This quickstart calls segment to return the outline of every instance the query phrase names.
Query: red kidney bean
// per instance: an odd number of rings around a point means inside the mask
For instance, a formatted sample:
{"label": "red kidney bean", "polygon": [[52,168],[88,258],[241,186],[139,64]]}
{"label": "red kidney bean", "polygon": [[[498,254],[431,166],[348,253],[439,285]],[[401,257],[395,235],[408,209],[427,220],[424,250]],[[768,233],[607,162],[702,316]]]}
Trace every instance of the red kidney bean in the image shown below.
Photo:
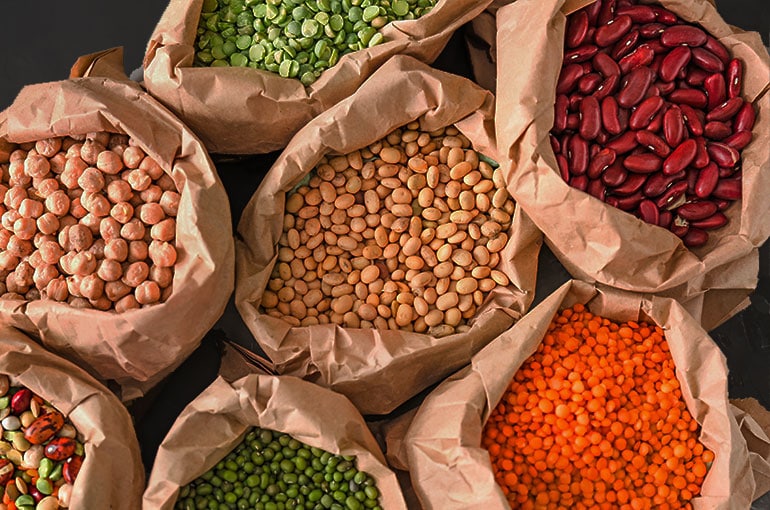
{"label": "red kidney bean", "polygon": [[633,29],[614,45],[609,55],[614,59],[618,61],[632,51],[636,46],[640,38],[638,30]]}
{"label": "red kidney bean", "polygon": [[683,45],[693,47],[698,47],[704,45],[707,40],[707,35],[704,31],[697,27],[689,25],[676,25],[668,28],[662,33],[660,39],[663,45],[671,47]]}
{"label": "red kidney bean", "polygon": [[616,75],[611,75],[605,78],[605,79],[594,93],[593,96],[600,100],[614,93],[620,81],[620,74]]}
{"label": "red kidney bean", "polygon": [[616,207],[627,212],[636,209],[641,201],[645,198],[644,197],[640,190],[635,193],[627,196],[623,196],[615,197],[617,201],[617,205]]}
{"label": "red kidney bean", "polygon": [[615,17],[616,7],[616,0],[604,0],[601,2],[596,2],[600,4],[596,22],[598,26],[606,25],[605,24]]}
{"label": "red kidney bean", "polygon": [[580,116],[581,120],[579,130],[580,134],[582,138],[589,141],[595,139],[601,129],[602,124],[601,119],[601,112],[599,103],[595,97],[591,96],[587,96],[580,102]]}
{"label": "red kidney bean", "polygon": [[668,187],[662,195],[655,201],[657,206],[662,209],[667,207],[676,201],[685,194],[688,184],[686,181],[678,181]]}
{"label": "red kidney bean", "polygon": [[698,169],[692,168],[694,167],[690,167],[685,170],[685,179],[688,185],[687,192],[688,195],[692,195],[694,194],[698,176]]}
{"label": "red kidney bean", "polygon": [[561,133],[566,129],[569,103],[569,98],[564,94],[556,96],[554,115],[554,124],[553,129],[555,133]]}
{"label": "red kidney bean", "polygon": [[571,177],[569,183],[570,186],[577,189],[581,191],[586,191],[588,184],[588,179],[586,175],[576,175]]}
{"label": "red kidney bean", "polygon": [[719,210],[722,211],[726,209],[732,202],[732,201],[721,199],[717,199],[713,197],[712,197],[714,202],[717,204]]}
{"label": "red kidney bean", "polygon": [[656,13],[657,17],[657,21],[663,24],[668,25],[672,25],[679,22],[679,18],[672,12],[660,6],[652,5],[651,7]]}
{"label": "red kidney bean", "polygon": [[640,193],[647,179],[647,174],[630,173],[625,182],[613,190],[613,194],[624,196]]}
{"label": "red kidney bean", "polygon": [[725,46],[714,37],[707,34],[707,40],[703,47],[718,57],[723,64],[727,65],[730,59],[729,53]]}
{"label": "red kidney bean", "polygon": [[706,244],[709,236],[708,233],[701,229],[695,228],[691,226],[686,233],[682,238],[684,245],[691,248],[698,247]]}
{"label": "red kidney bean", "polygon": [[568,181],[570,176],[569,168],[569,164],[567,158],[562,154],[556,154],[557,163],[561,176],[564,181]]}
{"label": "red kidney bean", "polygon": [[710,157],[718,166],[725,168],[734,168],[740,159],[740,153],[734,148],[721,142],[712,142],[707,144],[707,150]]}
{"label": "red kidney bean", "polygon": [[740,180],[736,179],[721,179],[717,184],[712,194],[714,198],[733,201],[740,199],[742,195],[742,185]]}
{"label": "red kidney bean", "polygon": [[654,74],[649,67],[644,66],[635,69],[627,75],[616,98],[619,105],[625,108],[629,108],[634,106],[644,99],[645,95],[653,80]]}
{"label": "red kidney bean", "polygon": [[674,149],[671,154],[667,157],[663,163],[662,168],[663,173],[667,175],[673,175],[685,169],[695,158],[697,150],[697,145],[694,139],[687,139]]}
{"label": "red kidney bean", "polygon": [[743,131],[738,131],[733,134],[722,140],[722,144],[723,143],[737,150],[741,150],[747,146],[750,142],[752,138],[752,135],[750,131]]}
{"label": "red kidney bean", "polygon": [[601,109],[602,123],[606,131],[611,134],[616,135],[622,132],[623,129],[620,122],[619,117],[618,105],[617,102],[613,96],[608,96],[603,98],[601,104]]}
{"label": "red kidney bean", "polygon": [[599,178],[594,180],[589,180],[587,188],[587,192],[592,196],[600,200],[604,201],[606,194],[606,187]]}
{"label": "red kidney bean", "polygon": [[70,484],[73,484],[81,468],[83,460],[82,456],[78,455],[74,455],[67,459],[63,467],[62,472],[65,481]]}
{"label": "red kidney bean", "polygon": [[622,184],[626,180],[628,173],[619,159],[617,160],[604,171],[601,176],[601,182],[610,187],[616,187]]}
{"label": "red kidney bean", "polygon": [[594,68],[600,72],[605,77],[613,75],[620,75],[620,69],[617,63],[609,56],[605,53],[601,52],[596,54],[593,58],[592,62]]}
{"label": "red kidney bean", "polygon": [[668,229],[670,226],[673,218],[673,214],[669,211],[663,211],[659,213],[659,217],[658,226]]}
{"label": "red kidney bean", "polygon": [[706,198],[714,191],[719,179],[719,173],[717,165],[711,161],[707,166],[700,170],[697,179],[694,191],[695,195],[700,198]]}
{"label": "red kidney bean", "polygon": [[660,110],[664,104],[664,100],[658,96],[653,96],[644,100],[633,112],[629,120],[629,126],[631,129],[638,130],[643,129],[649,125],[653,118]]}
{"label": "red kidney bean", "polygon": [[669,100],[675,103],[682,104],[701,109],[705,108],[707,104],[707,98],[705,93],[697,89],[686,89],[680,88],[675,90],[668,95]]}
{"label": "red kidney bean", "polygon": [[549,140],[551,147],[555,154],[557,154],[561,152],[561,144],[558,138],[551,133],[550,135],[549,133]]}
{"label": "red kidney bean", "polygon": [[649,176],[644,184],[643,191],[646,197],[654,198],[661,195],[674,183],[681,180],[685,177],[686,173],[682,171],[669,177],[662,173],[655,173]]}
{"label": "red kidney bean", "polygon": [[582,101],[583,97],[580,93],[574,92],[569,96],[569,112],[578,112],[580,103]]}
{"label": "red kidney bean", "polygon": [[695,140],[697,145],[697,149],[696,156],[692,164],[695,168],[700,169],[705,167],[710,162],[710,158],[707,151],[705,138],[701,137],[696,137]]}
{"label": "red kidney bean", "polygon": [[705,80],[711,74],[701,69],[696,67],[689,67],[685,81],[689,86],[694,87],[700,86],[704,84]]}
{"label": "red kidney bean", "polygon": [[742,86],[743,70],[741,61],[737,59],[731,59],[728,64],[727,70],[728,98],[735,98],[740,97],[740,93]]}
{"label": "red kidney bean", "polygon": [[647,147],[652,152],[658,156],[665,158],[671,153],[671,149],[664,140],[652,132],[647,130],[641,130],[636,132],[636,138],[640,145]]}
{"label": "red kidney bean", "polygon": [[716,204],[710,201],[705,200],[701,201],[688,202],[684,204],[677,209],[677,214],[681,217],[689,221],[701,220],[709,217],[716,213],[718,209]]}
{"label": "red kidney bean", "polygon": [[746,101],[744,104],[735,116],[733,120],[733,128],[735,132],[744,131],[752,131],[755,122],[756,114],[753,105]]}
{"label": "red kidney bean", "polygon": [[598,52],[598,47],[591,44],[586,44],[579,47],[566,52],[565,51],[563,62],[566,63],[577,63],[589,60]]}
{"label": "red kidney bean", "polygon": [[597,154],[592,157],[588,167],[587,174],[590,179],[595,179],[599,178],[602,172],[615,162],[616,158],[616,155],[614,151],[608,148],[605,148],[600,150]]}
{"label": "red kidney bean", "polygon": [[60,436],[55,438],[45,445],[44,452],[45,457],[55,461],[64,461],[75,453],[76,443],[74,439]]}
{"label": "red kidney bean", "polygon": [[658,208],[653,201],[647,199],[640,201],[639,208],[639,215],[642,220],[648,223],[655,225],[659,223],[660,213]]}
{"label": "red kidney bean", "polygon": [[685,137],[685,123],[681,108],[676,106],[672,106],[665,112],[663,119],[663,130],[665,139],[669,146],[674,147],[678,146]]}
{"label": "red kidney bean", "polygon": [[620,59],[618,63],[620,70],[625,74],[636,68],[644,66],[649,66],[652,62],[655,56],[655,54],[651,47],[647,44],[642,44],[637,47],[631,52]]}
{"label": "red kidney bean", "polygon": [[589,26],[595,26],[597,23],[597,19],[601,8],[603,3],[602,1],[597,1],[588,5],[580,10],[586,12],[587,16],[588,16]]}
{"label": "red kidney bean", "polygon": [[582,66],[578,64],[571,64],[562,68],[562,69],[557,82],[556,93],[559,94],[569,94],[575,87],[579,79],[585,74]]}
{"label": "red kidney bean", "polygon": [[593,72],[585,75],[580,78],[577,83],[579,92],[587,96],[591,95],[598,87],[603,80],[602,76],[598,73]]}
{"label": "red kidney bean", "polygon": [[708,110],[712,110],[719,105],[725,102],[726,98],[726,85],[724,76],[720,73],[714,73],[705,78],[703,82],[703,86],[706,91],[708,100],[707,107]]}
{"label": "red kidney bean", "polygon": [[29,409],[30,403],[32,396],[32,391],[26,388],[22,388],[15,393],[11,398],[11,409],[14,414],[19,415],[28,409]]}
{"label": "red kidney bean", "polygon": [[679,104],[685,123],[690,133],[694,136],[701,136],[704,132],[704,125],[703,118],[701,118],[702,113],[696,110],[688,104]]}
{"label": "red kidney bean", "polygon": [[585,173],[588,167],[589,153],[588,142],[577,135],[571,137],[569,144],[569,156],[568,156],[570,172],[574,175],[581,175]]}
{"label": "red kidney bean", "polygon": [[654,85],[659,89],[661,96],[666,96],[676,89],[676,83],[672,82],[665,82],[657,81]]}
{"label": "red kidney bean", "polygon": [[700,220],[691,222],[690,225],[695,228],[707,230],[719,228],[725,225],[728,221],[727,217],[721,212],[717,212],[710,217]]}
{"label": "red kidney bean", "polygon": [[659,38],[663,31],[665,30],[666,26],[661,23],[649,23],[642,25],[639,29],[640,36],[646,39],[655,39]]}
{"label": "red kidney bean", "polygon": [[657,18],[655,11],[650,6],[644,5],[632,5],[630,6],[621,7],[616,10],[616,15],[627,15],[631,18],[633,22],[642,24],[645,23],[653,23]]}
{"label": "red kidney bean", "polygon": [[[656,61],[660,57],[659,63],[662,59],[670,50],[670,48],[663,45],[658,39],[653,39],[655,40],[650,40],[645,43],[653,50],[656,55]],[[655,67],[656,71],[659,68]]]}
{"label": "red kidney bean", "polygon": [[580,122],[578,114],[569,114],[567,117],[567,129],[573,130],[577,130],[579,127]]}
{"label": "red kidney bean", "polygon": [[722,140],[726,138],[732,134],[732,130],[731,126],[723,122],[716,121],[708,122],[704,128],[704,133],[705,137],[716,141]]}
{"label": "red kidney bean", "polygon": [[606,143],[605,146],[615,151],[618,156],[629,152],[636,148],[638,145],[635,135],[631,130],[624,133]]}
{"label": "red kidney bean", "polygon": [[659,75],[660,79],[666,82],[671,82],[678,76],[681,70],[685,68],[690,61],[693,52],[687,46],[678,46],[671,50],[664,58],[660,66]]}
{"label": "red kidney bean", "polygon": [[589,26],[588,14],[582,10],[577,12],[573,15],[568,17],[565,33],[565,45],[570,48],[575,48],[581,45],[585,40]]}
{"label": "red kidney bean", "polygon": [[722,72],[724,71],[724,64],[716,55],[704,48],[692,48],[692,60],[694,64],[706,71],[711,73]]}
{"label": "red kidney bean", "polygon": [[706,120],[711,121],[723,121],[728,120],[734,117],[742,107],[744,102],[742,98],[738,97],[732,97],[706,114]]}
{"label": "red kidney bean", "polygon": [[642,154],[633,154],[626,157],[623,161],[623,165],[629,170],[633,172],[647,174],[655,172],[661,169],[663,161],[661,158],[653,154],[647,153]]}

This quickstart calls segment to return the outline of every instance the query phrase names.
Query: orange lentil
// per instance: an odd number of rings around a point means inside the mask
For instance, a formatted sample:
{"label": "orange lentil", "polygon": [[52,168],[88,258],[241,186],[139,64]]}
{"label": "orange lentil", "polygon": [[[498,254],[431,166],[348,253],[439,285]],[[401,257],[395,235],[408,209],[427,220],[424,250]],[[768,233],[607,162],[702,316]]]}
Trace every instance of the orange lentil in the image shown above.
{"label": "orange lentil", "polygon": [[489,452],[496,478],[513,509],[544,508],[616,508],[633,510],[691,508],[689,501],[697,495],[715,455],[698,440],[699,426],[686,408],[664,333],[657,325],[633,321],[620,324],[590,313],[583,305],[578,304],[557,314],[537,350],[516,373],[507,391],[485,425],[482,443]]}

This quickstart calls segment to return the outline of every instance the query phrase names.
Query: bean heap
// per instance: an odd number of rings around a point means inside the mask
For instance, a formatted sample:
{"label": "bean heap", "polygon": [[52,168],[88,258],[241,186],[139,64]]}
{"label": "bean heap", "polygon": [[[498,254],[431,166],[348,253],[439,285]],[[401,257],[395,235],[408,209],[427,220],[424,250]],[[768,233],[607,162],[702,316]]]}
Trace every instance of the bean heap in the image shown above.
{"label": "bean heap", "polygon": [[703,246],[708,240],[708,230],[723,226],[729,221],[722,211],[741,196],[740,151],[751,141],[755,115],[753,105],[741,98],[743,68],[740,60],[731,58],[724,45],[700,28],[686,23],[669,10],[655,5],[638,5],[632,0],[600,0],[569,16],[566,27],[564,60],[556,91],[555,118],[551,140],[562,178],[572,186],[650,223],[666,228],[681,238],[687,247]]}
{"label": "bean heap", "polygon": [[496,269],[507,241],[514,205],[506,190],[501,174],[470,148],[470,142],[453,126],[430,133],[420,131],[416,121],[361,150],[342,156],[323,159],[307,182],[287,197],[283,233],[278,244],[278,259],[261,304],[267,313],[297,326],[332,323],[352,328],[400,329],[440,336],[468,330],[467,320],[471,319],[489,291],[510,282],[504,273]]}
{"label": "bean heap", "polygon": [[69,303],[73,307],[123,311],[164,301],[170,293],[177,253],[174,244],[176,233],[176,216],[180,198],[173,180],[156,162],[126,136],[101,132],[78,137],[53,138],[9,147],[7,151],[0,150],[0,212],[2,220],[0,231],[0,298],[29,300],[46,299]]}
{"label": "bean heap", "polygon": [[334,66],[342,55],[380,44],[386,39],[378,30],[391,21],[416,19],[430,11],[437,0],[204,0],[197,33],[195,63],[199,66],[221,66],[248,67],[270,71],[286,78],[298,78],[306,86],[314,82],[324,70]]}
{"label": "bean heap", "polygon": [[181,489],[175,508],[179,510],[211,509],[228,510],[244,509],[273,510],[311,509],[316,510],[359,510],[366,509],[381,510],[378,491],[374,480],[366,473],[355,468],[355,457],[337,455],[309,446],[294,439],[288,435],[256,427],[247,433],[243,441],[219,463],[200,477]]}
{"label": "bean heap", "polygon": [[7,375],[0,374],[0,429],[2,436],[0,443],[0,510],[55,510],[61,508],[68,508],[73,485],[81,467],[84,457],[83,445],[78,439],[76,430],[63,415],[50,404],[26,388],[11,385]]}
{"label": "bean heap", "polygon": [[489,451],[496,479],[513,508],[654,509],[693,508],[688,501],[697,496],[714,455],[698,440],[699,426],[687,409],[675,373],[675,368],[662,328],[642,322],[617,323],[591,313],[578,304],[557,314],[537,350],[519,369],[485,426],[482,443]]}

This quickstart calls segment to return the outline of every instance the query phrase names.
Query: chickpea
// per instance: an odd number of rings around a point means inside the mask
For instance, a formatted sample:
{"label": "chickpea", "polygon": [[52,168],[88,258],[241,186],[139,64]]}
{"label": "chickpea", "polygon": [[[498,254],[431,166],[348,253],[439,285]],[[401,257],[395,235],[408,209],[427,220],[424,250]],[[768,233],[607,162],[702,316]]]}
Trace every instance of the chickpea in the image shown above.
{"label": "chickpea", "polygon": [[17,266],[14,271],[15,278],[16,278],[18,283],[19,283],[23,286],[29,286],[33,284],[34,280],[34,274],[35,268],[31,266],[28,261],[22,260]]}
{"label": "chickpea", "polygon": [[157,203],[147,203],[139,207],[139,217],[144,224],[154,225],[165,219],[165,214],[161,206]]}
{"label": "chickpea", "polygon": [[109,299],[104,296],[100,296],[99,298],[89,300],[90,305],[94,308],[98,310],[105,311],[112,309],[113,303]]}
{"label": "chickpea", "polygon": [[80,219],[84,217],[89,212],[82,206],[80,198],[75,198],[71,200],[70,207],[70,213],[74,218]]}
{"label": "chickpea", "polygon": [[[96,140],[91,138],[87,138],[80,151],[80,156],[84,161],[90,165],[95,165],[98,160],[98,155],[105,150],[105,145]],[[107,141],[103,142],[107,144]]]}
{"label": "chickpea", "polygon": [[0,223],[2,223],[3,228],[8,231],[13,231],[13,227],[15,223],[21,216],[16,209],[11,209],[3,213],[0,219]]}
{"label": "chickpea", "polygon": [[49,173],[50,169],[50,164],[47,158],[38,154],[34,154],[28,156],[24,163],[24,172],[30,177],[42,177]]}
{"label": "chickpea", "polygon": [[24,296],[25,300],[29,301],[33,301],[38,300],[41,298],[41,294],[39,290],[35,288],[30,288],[30,289]]}
{"label": "chickpea", "polygon": [[44,264],[35,268],[33,279],[35,285],[37,289],[42,290],[46,289],[50,282],[59,276],[59,272],[55,265],[49,264]]}
{"label": "chickpea", "polygon": [[106,281],[104,289],[104,295],[109,299],[114,302],[116,302],[125,296],[132,292],[132,288],[127,285],[118,279],[117,281]]}
{"label": "chickpea", "polygon": [[24,199],[28,198],[28,194],[26,189],[21,186],[12,186],[6,193],[4,199],[4,205],[9,208],[16,209],[20,207],[21,203]]}
{"label": "chickpea", "polygon": [[157,241],[151,241],[149,248],[149,255],[153,263],[161,267],[171,267],[176,263],[177,257],[177,252],[173,245],[167,242]]}
{"label": "chickpea", "polygon": [[145,305],[158,302],[161,296],[160,288],[156,282],[148,280],[141,283],[135,290],[135,298],[140,304]]}
{"label": "chickpea", "polygon": [[61,174],[64,170],[66,165],[66,156],[64,152],[59,152],[50,158],[49,160],[51,167],[51,172],[57,175]]}
{"label": "chickpea", "polygon": [[145,156],[144,152],[141,148],[134,146],[130,146],[125,149],[122,158],[124,163],[127,168],[131,169],[135,169],[139,167]]}
{"label": "chickpea", "polygon": [[133,192],[130,185],[125,181],[118,179],[108,183],[107,188],[107,196],[112,203],[126,202],[133,198]]}
{"label": "chickpea", "polygon": [[95,131],[93,132],[88,132],[86,135],[86,140],[91,140],[100,144],[105,147],[108,145],[112,135],[113,134],[105,131]]}
{"label": "chickpea", "polygon": [[167,267],[161,267],[153,264],[150,268],[149,277],[151,280],[157,283],[159,287],[163,289],[168,287],[172,284],[173,278],[173,270]]}
{"label": "chickpea", "polygon": [[134,309],[139,309],[140,305],[132,294],[130,294],[120,299],[116,304],[115,302],[115,311],[118,313],[122,313]]}
{"label": "chickpea", "polygon": [[29,198],[25,198],[21,203],[19,209],[19,213],[22,217],[27,218],[32,218],[36,219],[42,215],[44,211],[44,205],[39,201]]}
{"label": "chickpea", "polygon": [[148,203],[158,203],[162,195],[163,191],[159,186],[153,184],[149,186],[146,190],[140,192],[139,196],[143,202]]}
{"label": "chickpea", "polygon": [[78,223],[86,227],[91,231],[93,235],[98,235],[102,219],[94,214],[92,213],[88,213],[80,219]]}
{"label": "chickpea", "polygon": [[93,235],[90,229],[83,225],[80,224],[71,226],[68,231],[69,239],[69,249],[80,252],[88,249],[93,242]]}
{"label": "chickpea", "polygon": [[151,157],[147,155],[142,161],[138,169],[145,171],[150,178],[154,180],[159,179],[163,174],[164,176],[164,171],[160,165]]}
{"label": "chickpea", "polygon": [[85,137],[81,138],[76,137],[76,135],[70,135],[69,140],[66,140],[63,144],[63,149],[66,145],[65,153],[67,158],[76,157],[80,158],[80,152],[82,148],[82,141],[85,140]]}
{"label": "chickpea", "polygon": [[58,265],[62,272],[69,275],[73,274],[72,262],[76,252],[68,252],[61,256],[59,260]]}
{"label": "chickpea", "polygon": [[57,264],[62,256],[64,255],[64,251],[59,244],[53,241],[47,241],[42,243],[38,250],[38,254],[39,253],[43,261],[47,264]]}
{"label": "chickpea", "polygon": [[31,241],[27,240],[21,239],[14,234],[9,238],[6,250],[18,257],[25,257],[30,255],[34,250],[34,246]]}
{"label": "chickpea", "polygon": [[144,262],[138,261],[130,264],[125,270],[122,280],[124,283],[134,288],[147,279],[149,272],[149,266]]}
{"label": "chickpea", "polygon": [[48,197],[52,193],[60,189],[59,184],[57,180],[52,178],[46,178],[41,180],[36,187],[38,196],[44,199]]}
{"label": "chickpea", "polygon": [[8,242],[11,236],[13,235],[11,231],[4,229],[0,229],[0,249],[4,250],[7,248]]}
{"label": "chickpea", "polygon": [[11,162],[18,161],[23,161],[27,156],[27,150],[26,150],[22,148],[18,148],[11,153],[9,157],[9,161]]}
{"label": "chickpea", "polygon": [[71,201],[67,193],[61,190],[58,190],[51,193],[45,200],[45,208],[56,216],[64,216],[69,212],[71,205]]}
{"label": "chickpea", "polygon": [[171,218],[167,218],[152,226],[150,234],[153,240],[162,241],[171,241],[175,238],[176,230],[176,221]]}
{"label": "chickpea", "polygon": [[106,243],[103,239],[99,238],[94,240],[93,244],[91,246],[87,251],[93,254],[98,259],[96,260],[101,260],[105,258],[104,253]]}
{"label": "chickpea", "polygon": [[9,176],[8,183],[13,186],[19,185],[20,186],[26,186],[33,180],[30,176],[26,174],[23,161],[16,161],[9,164],[7,168],[8,176]]}
{"label": "chickpea", "polygon": [[123,168],[123,161],[120,155],[110,150],[100,152],[97,158],[96,167],[104,173],[112,175],[118,174]]}
{"label": "chickpea", "polygon": [[80,283],[80,291],[83,296],[84,297],[90,300],[96,300],[102,296],[105,282],[95,274],[90,274],[85,276]]}
{"label": "chickpea", "polygon": [[126,260],[128,256],[128,244],[123,238],[112,238],[106,242],[104,254],[107,259],[114,260],[118,262],[122,262]]}
{"label": "chickpea", "polygon": [[73,275],[66,278],[67,285],[69,294],[75,297],[83,297],[80,289],[80,285],[84,276],[78,275]]}
{"label": "chickpea", "polygon": [[86,168],[78,179],[78,184],[84,191],[94,193],[103,190],[105,183],[104,174],[99,169],[92,167]]}
{"label": "chickpea", "polygon": [[71,189],[78,187],[78,180],[88,166],[83,160],[78,157],[67,158],[65,166],[65,170],[60,174],[59,178],[66,188]]}
{"label": "chickpea", "polygon": [[45,289],[45,293],[49,299],[61,302],[66,301],[69,297],[68,285],[63,276],[60,276],[50,280]]}
{"label": "chickpea", "polygon": [[172,177],[168,174],[165,174],[159,178],[156,183],[162,190],[167,191],[177,191],[177,187]]}
{"label": "chickpea", "polygon": [[159,202],[164,211],[166,215],[171,216],[176,216],[178,211],[180,199],[180,195],[175,191],[164,191]]}
{"label": "chickpea", "polygon": [[120,235],[121,224],[114,219],[110,217],[105,218],[101,219],[99,230],[101,237],[107,241],[121,237]]}
{"label": "chickpea", "polygon": [[72,271],[74,275],[80,275],[84,276],[93,273],[96,269],[96,257],[90,252],[85,251],[76,253],[72,260]]}
{"label": "chickpea", "polygon": [[133,190],[137,191],[141,191],[145,190],[152,184],[152,180],[147,173],[142,170],[132,170],[128,175],[127,181]]}
{"label": "chickpea", "polygon": [[46,212],[39,217],[36,222],[38,230],[42,233],[48,235],[54,234],[58,229],[60,224],[59,220],[56,215],[50,212]]}
{"label": "chickpea", "polygon": [[[91,304],[87,299],[80,297],[70,296],[67,301],[68,305],[73,308],[78,309],[88,309],[92,308]],[[63,488],[69,487],[72,485],[65,484],[60,487]],[[61,490],[60,488],[59,497],[61,503]]]}
{"label": "chickpea", "polygon": [[6,194],[7,193],[9,188],[6,186],[2,184],[0,184],[0,202],[4,202]]}
{"label": "chickpea", "polygon": [[40,253],[39,249],[33,252],[30,256],[25,259],[32,267],[36,268],[39,266],[45,264]]}
{"label": "chickpea", "polygon": [[26,293],[29,289],[29,285],[25,285],[19,281],[15,273],[12,273],[6,277],[6,285],[8,292],[17,294],[22,295]]}
{"label": "chickpea", "polygon": [[126,224],[133,218],[134,214],[134,208],[130,203],[126,202],[120,202],[113,205],[109,213],[112,218],[118,222],[122,224]]}
{"label": "chickpea", "polygon": [[10,271],[16,268],[19,262],[19,257],[6,250],[1,252],[0,253],[0,269],[6,271]]}
{"label": "chickpea", "polygon": [[78,224],[79,220],[74,217],[70,215],[66,215],[60,218],[59,217],[60,229],[77,224]]}
{"label": "chickpea", "polygon": [[35,144],[35,150],[41,155],[47,158],[50,158],[57,154],[61,149],[62,145],[62,138],[47,138],[49,139],[38,140]]}
{"label": "chickpea", "polygon": [[145,227],[139,219],[135,218],[124,224],[121,230],[121,237],[127,240],[142,240],[145,235]]}
{"label": "chickpea", "polygon": [[30,218],[25,218],[24,217],[17,219],[14,223],[14,234],[20,239],[25,240],[29,240],[33,239],[37,230],[36,223],[34,219]]}
{"label": "chickpea", "polygon": [[145,261],[148,257],[149,250],[146,242],[142,240],[143,241],[132,241],[129,243],[128,262]]}
{"label": "chickpea", "polygon": [[84,193],[81,198],[81,202],[86,210],[97,217],[101,218],[109,215],[110,213],[111,205],[108,199],[100,193],[94,194],[88,193]]}
{"label": "chickpea", "polygon": [[97,270],[97,275],[106,282],[110,282],[118,280],[122,277],[123,273],[120,262],[110,259],[104,259],[99,262]]}
{"label": "chickpea", "polygon": [[128,146],[130,140],[129,136],[125,134],[115,133],[110,133],[109,140],[107,144],[107,148],[113,150],[117,147],[121,147],[124,151]]}

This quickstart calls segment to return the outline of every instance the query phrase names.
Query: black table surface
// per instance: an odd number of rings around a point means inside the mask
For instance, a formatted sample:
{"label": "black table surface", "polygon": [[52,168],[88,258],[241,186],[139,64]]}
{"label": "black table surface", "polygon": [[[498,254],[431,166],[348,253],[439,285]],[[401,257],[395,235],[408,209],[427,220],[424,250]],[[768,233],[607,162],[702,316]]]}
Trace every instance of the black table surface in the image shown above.
{"label": "black table surface", "polygon": [[[124,46],[127,73],[139,68],[149,36],[167,4],[158,0],[133,0],[129,2],[101,2],[85,0],[70,2],[42,0],[36,2],[4,3],[2,10],[3,26],[0,30],[0,108],[6,108],[25,84],[66,79],[71,66],[79,56],[116,46]],[[170,376],[147,396],[131,406],[148,475],[157,449],[178,413],[217,376],[222,341],[229,339],[260,354],[261,350],[240,318],[231,299],[224,314],[203,340],[199,348]],[[770,242],[760,249],[759,284],[751,296],[751,305],[710,334],[726,355],[729,371],[729,398],[755,397],[770,410],[770,251]],[[235,158],[212,155],[229,196],[234,229],[244,207],[279,154],[275,152],[270,154]],[[717,0],[719,13],[732,25],[761,33],[766,45],[770,44],[770,9],[766,0]],[[540,254],[535,305],[571,277],[545,245]],[[456,33],[433,66],[440,69],[472,78],[463,32],[464,28]],[[770,509],[770,493],[756,502],[752,508]],[[391,414],[396,415],[404,409],[418,405],[425,391]]]}

